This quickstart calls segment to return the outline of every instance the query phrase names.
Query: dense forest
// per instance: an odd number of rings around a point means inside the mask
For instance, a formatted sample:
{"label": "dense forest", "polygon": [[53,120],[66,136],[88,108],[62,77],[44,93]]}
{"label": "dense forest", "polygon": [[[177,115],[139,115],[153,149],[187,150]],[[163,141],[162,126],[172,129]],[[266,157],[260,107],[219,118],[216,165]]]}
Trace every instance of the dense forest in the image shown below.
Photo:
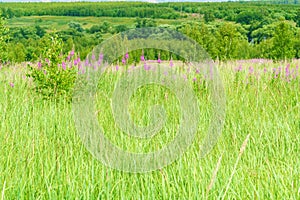
{"label": "dense forest", "polygon": [[[215,59],[225,60],[258,58],[279,59],[285,59],[300,58],[300,5],[251,2],[195,3],[164,3],[156,4],[136,2],[127,3],[121,2],[89,3],[80,2],[76,3],[0,3],[1,18],[0,23],[0,62],[11,62],[34,61],[38,59],[45,46],[50,35],[55,34],[63,41],[65,53],[74,48],[83,59],[95,46],[111,35],[134,28],[151,27],[161,27],[173,29],[185,34],[196,41]],[[59,22],[57,26],[49,24],[49,17]],[[151,56],[157,56],[156,52]]]}

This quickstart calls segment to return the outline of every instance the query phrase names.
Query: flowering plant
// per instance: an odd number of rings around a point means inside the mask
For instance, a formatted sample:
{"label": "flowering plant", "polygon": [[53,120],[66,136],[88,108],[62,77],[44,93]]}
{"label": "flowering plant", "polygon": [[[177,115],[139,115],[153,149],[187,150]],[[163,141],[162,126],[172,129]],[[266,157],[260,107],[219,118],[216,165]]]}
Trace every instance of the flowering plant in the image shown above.
{"label": "flowering plant", "polygon": [[39,62],[35,65],[28,65],[29,71],[27,74],[27,76],[32,78],[34,83],[34,88],[37,93],[41,95],[44,99],[48,99],[57,100],[62,97],[67,99],[69,102],[72,98],[73,88],[77,75],[80,64],[80,58],[77,58],[77,54],[76,56],[73,49],[66,58],[62,53],[62,41],[56,36],[54,36],[47,38],[46,46],[44,50],[41,58]]}

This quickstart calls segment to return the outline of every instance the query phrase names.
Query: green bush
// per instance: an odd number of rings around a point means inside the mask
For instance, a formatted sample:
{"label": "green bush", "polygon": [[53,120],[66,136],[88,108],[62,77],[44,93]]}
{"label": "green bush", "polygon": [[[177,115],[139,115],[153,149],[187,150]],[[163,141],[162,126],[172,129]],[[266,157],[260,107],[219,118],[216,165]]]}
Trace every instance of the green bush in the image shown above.
{"label": "green bush", "polygon": [[35,91],[43,97],[43,99],[54,100],[58,100],[64,98],[68,101],[72,100],[73,88],[78,72],[78,67],[80,60],[75,54],[73,50],[66,56],[63,55],[62,52],[63,45],[61,40],[56,36],[47,35],[45,42],[45,48],[42,54],[40,61],[36,64],[29,64],[29,73],[27,73],[27,76],[32,78],[34,83],[34,87]]}

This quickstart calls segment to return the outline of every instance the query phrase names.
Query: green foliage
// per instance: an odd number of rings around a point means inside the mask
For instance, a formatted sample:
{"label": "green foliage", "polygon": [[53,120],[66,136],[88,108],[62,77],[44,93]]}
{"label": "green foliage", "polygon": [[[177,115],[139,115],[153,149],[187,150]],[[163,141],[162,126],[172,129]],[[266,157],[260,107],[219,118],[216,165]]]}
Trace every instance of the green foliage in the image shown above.
{"label": "green foliage", "polygon": [[7,42],[9,38],[8,31],[9,33],[9,29],[7,27],[3,17],[1,17],[1,11],[0,14],[0,63],[5,62],[7,59]]}
{"label": "green foliage", "polygon": [[72,97],[73,91],[72,91],[78,72],[75,62],[73,64],[74,59],[77,59],[72,52],[67,60],[63,57],[62,50],[63,45],[62,42],[56,35],[52,36],[48,35],[45,41],[45,48],[42,55],[41,61],[37,65],[37,67],[32,65],[28,65],[29,69],[27,76],[32,78],[35,85],[35,91],[39,94],[45,99],[57,100],[62,97],[70,101]]}
{"label": "green foliage", "polygon": [[215,16],[214,15],[211,11],[208,11],[204,13],[204,19],[206,23],[211,22],[215,20]]}
{"label": "green foliage", "polygon": [[71,22],[68,24],[71,29],[73,29],[78,32],[83,32],[83,28],[82,28],[80,23],[76,22]]}
{"label": "green foliage", "polygon": [[280,22],[277,26],[276,25],[275,32],[273,40],[273,57],[276,59],[289,59],[294,57],[295,56],[295,52],[293,44],[293,38],[295,37],[295,33],[291,24],[285,22]]}
{"label": "green foliage", "polygon": [[239,43],[244,40],[244,39],[239,31],[238,33],[238,25],[231,23],[223,23],[218,29],[216,33],[216,41],[217,39],[216,45],[217,51],[217,55],[220,60],[233,59],[237,57]]}
{"label": "green foliage", "polygon": [[245,12],[241,12],[238,16],[237,14],[236,21],[237,22],[243,24],[249,24],[253,21],[261,21],[263,18],[263,16],[261,12],[251,11],[243,11]]}
{"label": "green foliage", "polygon": [[157,25],[155,20],[151,19],[143,18],[145,19],[138,18],[135,20],[136,26],[136,28],[140,28],[151,27],[156,27]]}
{"label": "green foliage", "polygon": [[[63,53],[69,52],[74,46],[82,60],[97,45],[114,34],[134,28],[153,27],[163,27],[178,30],[197,41],[214,59],[219,58],[223,60],[255,58],[275,58],[279,59],[299,57],[298,34],[294,34],[299,31],[300,25],[300,6],[284,4],[278,5],[273,2],[264,3],[254,2],[192,3],[171,3],[153,4],[132,2],[124,4],[123,2],[105,3],[78,3],[73,4],[61,3],[49,3],[46,8],[41,4],[21,4],[17,3],[13,4],[9,3],[0,4],[0,8],[3,12],[3,16],[14,17],[8,20],[10,29],[9,34],[11,38],[7,47],[5,43],[2,47],[8,49],[9,54],[5,56],[5,60],[20,62],[25,61],[36,61],[43,52],[44,35],[48,32],[53,32],[53,27],[58,29],[57,33],[64,43]],[[279,21],[285,21],[289,23],[294,33],[289,35],[293,38],[288,40],[284,47],[280,39],[280,32],[275,33]],[[152,53],[151,58],[157,58],[157,53]],[[82,18],[69,16],[96,16]],[[162,37],[156,34],[152,37]],[[280,50],[283,46],[285,50]]]}
{"label": "green foliage", "polygon": [[296,26],[299,27],[300,27],[300,10],[299,8],[295,17]]}

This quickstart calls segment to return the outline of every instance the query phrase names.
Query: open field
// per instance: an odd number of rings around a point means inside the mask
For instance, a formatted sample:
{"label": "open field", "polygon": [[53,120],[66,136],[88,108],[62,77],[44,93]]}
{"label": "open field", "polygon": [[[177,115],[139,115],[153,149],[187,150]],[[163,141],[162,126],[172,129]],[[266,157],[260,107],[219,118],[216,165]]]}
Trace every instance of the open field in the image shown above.
{"label": "open field", "polygon": [[[195,73],[188,74],[189,83],[196,85],[195,91],[199,100],[200,118],[196,139],[192,145],[182,157],[172,164],[160,170],[142,174],[125,173],[106,167],[96,160],[85,148],[76,132],[72,110],[72,105],[65,102],[55,103],[42,100],[30,90],[33,83],[25,76],[27,69],[25,64],[0,67],[0,156],[0,199],[206,199],[224,198],[229,199],[300,199],[300,136],[300,92],[300,60],[274,63],[268,59],[248,60],[221,62],[217,64],[226,91],[226,119],[223,132],[214,149],[204,158],[200,158],[199,147],[207,130],[211,114],[209,96],[201,79],[195,78]],[[159,102],[164,105],[169,117],[166,127],[154,141],[146,142],[131,138],[116,129],[109,105],[109,100],[102,94],[110,94],[120,72],[108,73],[99,80],[101,93],[97,96],[97,115],[107,137],[114,143],[127,150],[136,151],[146,151],[158,149],[170,140],[164,133],[173,134],[180,111],[176,107],[176,99],[172,92],[157,86],[149,86],[149,90],[140,89],[132,99],[130,110],[135,117],[136,123],[146,124],[150,121],[145,114],[147,109],[154,102]],[[58,28],[63,28],[64,24],[51,21]],[[92,23],[98,23],[96,18],[86,18]],[[20,23],[34,23],[33,18]],[[43,17],[44,24],[52,17]],[[76,21],[82,18],[63,19]],[[239,150],[245,141],[243,151]],[[249,140],[245,140],[249,134]]]}
{"label": "open field", "polygon": [[[94,25],[99,25],[106,21],[107,22],[111,23],[113,25],[126,25],[134,27],[134,24],[135,18],[124,17],[120,18],[116,17],[84,17],[64,16],[31,16],[27,17],[21,17],[9,19],[8,22],[9,27],[25,27],[38,25],[49,30],[53,30],[55,29],[58,31],[63,30],[68,28],[68,23],[73,22],[77,22],[81,24],[83,28],[89,28]],[[187,19],[157,19],[157,24],[179,25],[181,23]]]}

